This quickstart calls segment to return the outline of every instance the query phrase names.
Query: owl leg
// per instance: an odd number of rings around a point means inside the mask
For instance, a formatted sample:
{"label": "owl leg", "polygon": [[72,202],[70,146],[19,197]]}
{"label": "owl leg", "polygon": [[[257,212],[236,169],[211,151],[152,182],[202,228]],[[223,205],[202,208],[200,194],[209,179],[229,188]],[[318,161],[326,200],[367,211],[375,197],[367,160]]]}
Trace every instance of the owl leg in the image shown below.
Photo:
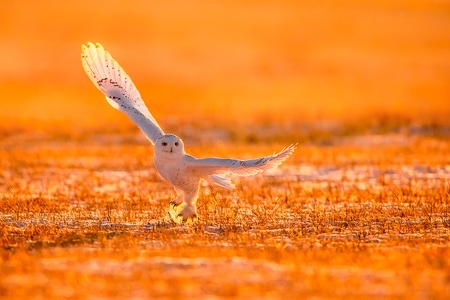
{"label": "owl leg", "polygon": [[176,188],[175,189],[178,195],[175,199],[171,200],[169,203],[170,206],[175,207],[179,205],[184,202],[184,193],[183,191]]}
{"label": "owl leg", "polygon": [[198,196],[198,189],[196,189],[196,190],[189,193],[185,193],[184,201],[186,204],[179,214],[180,215],[177,216],[182,217],[183,221],[187,221],[191,219],[192,221],[196,221],[198,219],[197,212],[196,203]]}

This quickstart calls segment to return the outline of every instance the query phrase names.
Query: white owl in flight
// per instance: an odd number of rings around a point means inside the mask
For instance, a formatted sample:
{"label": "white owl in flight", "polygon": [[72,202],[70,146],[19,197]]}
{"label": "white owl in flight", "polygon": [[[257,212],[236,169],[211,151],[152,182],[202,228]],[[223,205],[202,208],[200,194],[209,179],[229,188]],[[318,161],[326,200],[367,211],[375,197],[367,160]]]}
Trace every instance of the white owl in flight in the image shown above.
{"label": "white owl in flight", "polygon": [[[220,158],[206,158],[200,159],[187,154],[184,149],[184,142],[174,134],[165,134],[144,103],[139,92],[130,78],[108,52],[99,44],[88,43],[82,46],[81,59],[84,70],[93,83],[105,96],[109,104],[118,110],[124,113],[140,128],[155,146],[154,157],[155,166],[160,175],[174,186],[178,196],[170,202],[169,213],[173,221],[178,222],[197,219],[196,203],[199,191],[199,184],[201,179],[214,183],[226,188],[235,188],[229,176],[250,176],[277,167],[294,152],[296,145],[291,145],[274,155],[248,160],[243,160]],[[184,207],[180,210],[178,215],[170,212],[175,210],[184,202]]]}

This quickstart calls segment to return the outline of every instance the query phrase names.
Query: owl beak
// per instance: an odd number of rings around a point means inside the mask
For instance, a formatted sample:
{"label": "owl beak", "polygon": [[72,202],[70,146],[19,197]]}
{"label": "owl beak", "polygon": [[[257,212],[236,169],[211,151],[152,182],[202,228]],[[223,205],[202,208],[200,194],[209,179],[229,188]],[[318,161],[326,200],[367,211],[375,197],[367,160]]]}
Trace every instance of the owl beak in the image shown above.
{"label": "owl beak", "polygon": [[171,146],[170,152],[172,153],[173,152],[173,148]]}

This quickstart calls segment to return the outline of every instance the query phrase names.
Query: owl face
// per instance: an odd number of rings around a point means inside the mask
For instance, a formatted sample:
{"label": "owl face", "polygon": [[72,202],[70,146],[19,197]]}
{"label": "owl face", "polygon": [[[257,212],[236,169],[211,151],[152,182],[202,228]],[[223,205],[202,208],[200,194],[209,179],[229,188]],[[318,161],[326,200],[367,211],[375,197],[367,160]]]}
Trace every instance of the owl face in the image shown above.
{"label": "owl face", "polygon": [[155,145],[155,149],[156,153],[161,153],[174,155],[179,154],[184,154],[184,144],[182,140],[178,137],[172,134],[167,134],[158,138]]}

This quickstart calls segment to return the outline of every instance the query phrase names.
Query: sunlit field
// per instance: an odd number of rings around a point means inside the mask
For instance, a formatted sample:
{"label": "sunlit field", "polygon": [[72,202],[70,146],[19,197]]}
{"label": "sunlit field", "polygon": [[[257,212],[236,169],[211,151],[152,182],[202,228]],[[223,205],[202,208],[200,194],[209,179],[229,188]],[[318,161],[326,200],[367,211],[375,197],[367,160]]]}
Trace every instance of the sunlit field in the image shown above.
{"label": "sunlit field", "polygon": [[[73,3],[49,1],[12,1],[2,4],[0,30],[0,212],[0,299],[66,299],[233,298],[332,299],[336,298],[445,299],[450,293],[450,5],[445,1],[345,1],[240,1],[140,1],[78,1]],[[236,178],[234,191],[203,183],[198,203],[198,223],[175,225],[168,216],[169,202],[177,194],[156,172],[153,161],[153,146],[130,120],[110,106],[85,75],[80,64],[80,45],[89,41],[102,43],[133,79],[150,110],[165,131],[182,137],[189,153],[198,157],[231,157],[244,159],[268,155],[292,143],[299,143],[296,152],[279,168],[255,177]]]}

